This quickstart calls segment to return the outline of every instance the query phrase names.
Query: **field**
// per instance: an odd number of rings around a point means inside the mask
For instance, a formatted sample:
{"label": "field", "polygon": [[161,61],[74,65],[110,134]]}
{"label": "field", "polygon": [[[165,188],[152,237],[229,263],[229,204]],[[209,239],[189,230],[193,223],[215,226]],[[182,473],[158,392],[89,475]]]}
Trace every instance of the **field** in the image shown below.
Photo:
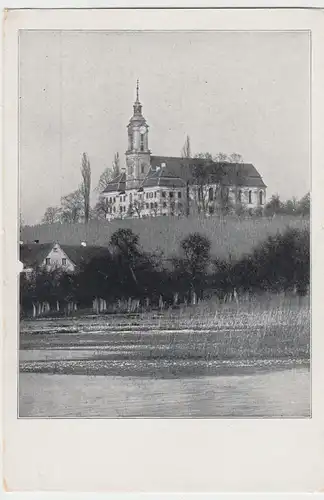
{"label": "field", "polygon": [[177,253],[180,241],[190,233],[199,232],[205,235],[211,240],[212,246],[211,253],[215,256],[226,259],[230,253],[234,257],[240,257],[244,254],[248,253],[260,242],[265,240],[267,236],[278,232],[282,232],[288,227],[304,228],[309,226],[309,219],[290,216],[278,216],[274,218],[250,218],[242,219],[231,217],[222,218],[218,217],[202,218],[195,217],[181,218],[161,217],[137,220],[128,219],[110,222],[102,221],[91,221],[88,225],[80,224],[59,224],[28,226],[24,226],[21,231],[21,239],[24,243],[33,242],[36,238],[42,243],[57,241],[62,244],[79,245],[81,241],[86,241],[90,245],[107,245],[112,234],[120,227],[129,228],[140,236],[140,242],[145,251],[161,251],[167,256]]}

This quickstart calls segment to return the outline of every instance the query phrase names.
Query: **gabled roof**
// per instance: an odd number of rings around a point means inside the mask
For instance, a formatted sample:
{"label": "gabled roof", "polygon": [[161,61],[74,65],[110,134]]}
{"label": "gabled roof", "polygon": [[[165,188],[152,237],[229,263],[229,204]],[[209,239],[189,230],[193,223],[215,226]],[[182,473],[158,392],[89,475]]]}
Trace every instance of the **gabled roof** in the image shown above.
{"label": "gabled roof", "polygon": [[88,246],[82,247],[84,246],[70,245],[59,245],[69,258],[77,267],[90,261],[91,259],[106,256],[109,252],[108,247],[92,246]]}
{"label": "gabled roof", "polygon": [[170,171],[165,168],[156,168],[158,169],[151,168],[147,176],[143,182],[141,187],[145,188],[157,186],[173,188],[179,188],[187,186],[183,179],[174,175]]}
{"label": "gabled roof", "polygon": [[34,243],[30,244],[24,244],[20,245],[20,261],[23,263],[24,267],[36,267],[40,265],[44,260],[47,256],[53,247],[55,243],[49,243],[41,244]]}
{"label": "gabled roof", "polygon": [[123,172],[115,178],[111,180],[108,184],[106,188],[102,193],[116,192],[120,192],[125,191],[126,187],[126,174],[127,173]]}
{"label": "gabled roof", "polygon": [[[256,169],[251,163],[243,163],[215,162],[211,160],[203,158],[189,158],[158,156],[151,156],[150,159],[151,168],[140,188],[145,188],[159,186],[163,187],[178,188],[184,187],[187,183],[192,184],[196,183],[194,172],[197,166],[203,167],[208,176],[207,183],[220,183],[225,186],[239,186],[265,188],[266,186],[261,176]],[[124,172],[109,183],[103,193],[118,192],[125,192],[126,188],[126,173]]]}
{"label": "gabled roof", "polygon": [[[32,243],[30,244],[24,244],[20,245],[20,261],[23,263],[24,267],[29,267],[34,268],[42,264],[55,245],[57,243],[48,243],[42,244]],[[104,256],[109,252],[107,247],[91,246],[63,245],[59,245],[63,251],[75,266],[79,267],[80,265],[90,261],[93,258]]]}
{"label": "gabled roof", "polygon": [[208,182],[221,182],[221,184],[230,186],[232,185],[252,187],[266,187],[260,175],[254,166],[249,163],[214,162],[208,159],[155,156],[151,156],[151,163],[152,171],[164,164],[163,170],[165,175],[172,175],[184,180],[186,183],[195,184],[194,170],[196,165],[201,165],[205,167],[210,177]]}

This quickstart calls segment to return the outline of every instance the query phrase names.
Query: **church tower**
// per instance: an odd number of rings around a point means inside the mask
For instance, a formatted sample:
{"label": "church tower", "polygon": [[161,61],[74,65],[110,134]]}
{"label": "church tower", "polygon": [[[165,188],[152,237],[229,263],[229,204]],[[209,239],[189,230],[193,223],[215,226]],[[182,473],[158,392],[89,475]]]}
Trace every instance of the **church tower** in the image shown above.
{"label": "church tower", "polygon": [[137,79],[136,92],[136,100],[133,106],[133,114],[127,127],[128,131],[128,148],[126,152],[126,189],[138,189],[144,179],[147,175],[150,168],[150,151],[148,147],[148,126],[145,119],[142,114],[142,106],[139,100],[139,82]]}

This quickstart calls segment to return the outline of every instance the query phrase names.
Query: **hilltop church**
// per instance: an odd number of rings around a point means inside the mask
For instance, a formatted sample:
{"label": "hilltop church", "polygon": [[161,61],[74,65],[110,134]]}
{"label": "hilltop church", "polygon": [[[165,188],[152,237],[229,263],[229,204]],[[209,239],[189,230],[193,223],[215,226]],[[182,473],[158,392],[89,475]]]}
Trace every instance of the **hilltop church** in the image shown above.
{"label": "hilltop church", "polygon": [[266,186],[257,170],[252,164],[246,163],[215,162],[208,159],[156,156],[152,155],[149,146],[149,127],[142,113],[142,106],[139,99],[139,84],[137,80],[136,98],[133,108],[133,114],[127,127],[128,131],[128,148],[126,152],[126,167],[121,169],[120,175],[111,181],[100,195],[105,199],[107,206],[107,219],[134,217],[138,218],[156,216],[187,215],[196,211],[203,211],[208,214],[215,213],[221,204],[233,208],[240,206],[251,212],[261,208],[265,204],[266,194]]}

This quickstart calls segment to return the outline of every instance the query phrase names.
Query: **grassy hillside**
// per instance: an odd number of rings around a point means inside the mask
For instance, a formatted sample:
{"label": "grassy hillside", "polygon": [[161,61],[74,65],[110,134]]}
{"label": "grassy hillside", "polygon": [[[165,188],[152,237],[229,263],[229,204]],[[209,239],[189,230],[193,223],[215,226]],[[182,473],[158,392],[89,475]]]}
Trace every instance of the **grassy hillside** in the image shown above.
{"label": "grassy hillside", "polygon": [[239,257],[243,254],[248,253],[259,242],[265,240],[268,235],[284,231],[288,226],[300,228],[309,227],[309,219],[290,216],[278,216],[273,219],[263,218],[255,218],[239,219],[232,217],[221,218],[215,217],[206,219],[197,217],[192,218],[160,217],[156,218],[135,220],[118,220],[110,222],[102,221],[91,221],[88,225],[80,224],[58,224],[26,226],[21,229],[21,239],[24,243],[33,242],[36,238],[42,243],[57,241],[62,244],[78,245],[81,241],[85,241],[90,245],[107,245],[112,234],[120,227],[131,229],[140,236],[140,241],[145,251],[163,251],[168,256],[177,254],[180,241],[191,232],[199,232],[207,236],[212,241],[212,255],[220,257],[227,257],[230,253],[234,257]]}

